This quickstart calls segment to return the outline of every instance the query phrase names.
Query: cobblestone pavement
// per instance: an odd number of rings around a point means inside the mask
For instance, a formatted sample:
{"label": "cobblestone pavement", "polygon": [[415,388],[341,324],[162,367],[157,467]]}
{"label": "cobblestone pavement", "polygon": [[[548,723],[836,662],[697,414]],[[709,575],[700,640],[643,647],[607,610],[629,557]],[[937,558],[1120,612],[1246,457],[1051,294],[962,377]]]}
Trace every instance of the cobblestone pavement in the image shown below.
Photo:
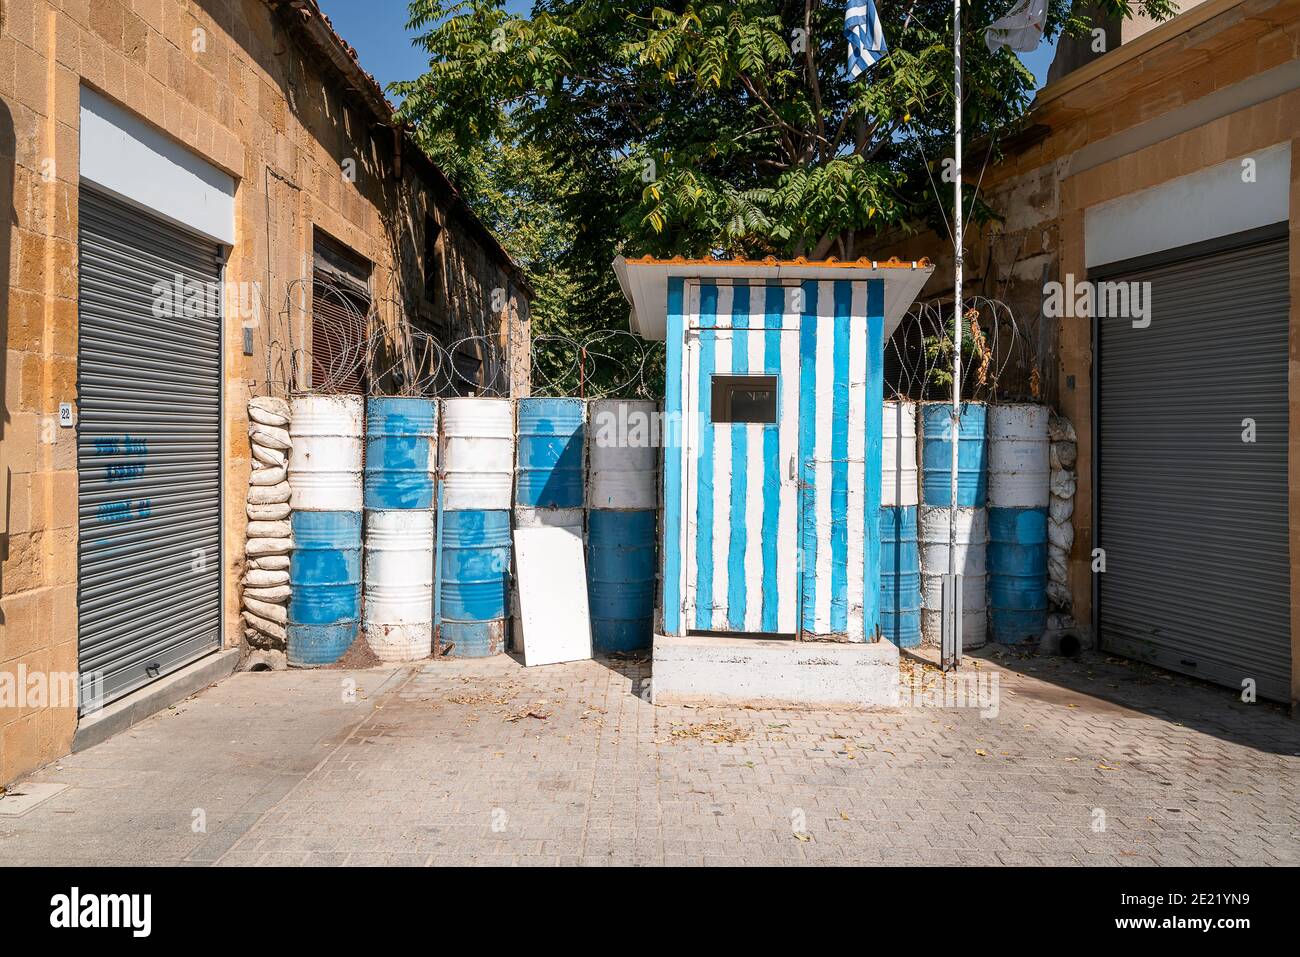
{"label": "cobblestone pavement", "polygon": [[[642,698],[650,670],[646,661],[604,660],[527,670],[508,658],[369,670],[240,674],[86,752],[68,757],[34,777],[68,787],[21,817],[0,816],[0,863],[381,864],[1300,864],[1300,724],[1269,704],[1243,705],[1231,693],[1137,665],[1098,658],[1070,661],[992,653],[968,661],[967,673],[998,683],[997,709],[913,707],[870,713],[654,707]],[[937,676],[911,663],[904,669],[933,684]]]}

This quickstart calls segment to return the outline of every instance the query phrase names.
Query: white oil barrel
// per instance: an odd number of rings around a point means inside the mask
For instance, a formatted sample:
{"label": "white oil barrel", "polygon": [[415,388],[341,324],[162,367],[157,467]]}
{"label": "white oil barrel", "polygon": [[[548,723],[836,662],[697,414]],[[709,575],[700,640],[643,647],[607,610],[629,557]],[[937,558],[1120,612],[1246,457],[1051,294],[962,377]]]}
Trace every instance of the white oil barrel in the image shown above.
{"label": "white oil barrel", "polygon": [[917,433],[917,408],[915,403],[887,401],[883,405],[882,472],[881,506],[886,508],[916,506],[919,501]]}
{"label": "white oil barrel", "polygon": [[1020,403],[990,406],[988,412],[989,455],[988,506],[1002,508],[1045,508],[1049,503],[1049,462],[1048,409],[1044,405]]}
{"label": "white oil barrel", "polygon": [[443,399],[442,458],[444,473],[443,508],[447,511],[493,511],[510,509],[514,467],[514,403],[511,399],[472,397]]}
{"label": "white oil barrel", "polygon": [[364,404],[361,396],[305,396],[292,399],[292,418],[289,429],[292,441],[288,464],[288,479],[291,489],[291,506],[296,511],[332,511],[359,512],[362,507],[362,455]]}
{"label": "white oil barrel", "polygon": [[588,411],[588,444],[589,448],[588,507],[595,509],[640,510],[658,508],[657,472],[659,463],[660,427],[657,403],[643,400],[602,399],[590,401]]}
{"label": "white oil barrel", "polygon": [[432,650],[433,620],[433,588],[434,512],[427,510],[367,510],[365,514],[364,589],[365,599],[364,622],[367,643],[378,658],[386,662],[411,661],[429,657]]}
{"label": "white oil barrel", "polygon": [[[987,638],[986,593],[987,568],[986,561],[988,530],[987,510],[982,508],[957,508],[956,513],[956,572],[963,577],[963,648],[983,646]],[[929,644],[940,644],[942,635],[942,580],[949,570],[950,539],[949,526],[951,511],[945,507],[927,507],[920,510],[920,528],[922,589],[922,639]]]}

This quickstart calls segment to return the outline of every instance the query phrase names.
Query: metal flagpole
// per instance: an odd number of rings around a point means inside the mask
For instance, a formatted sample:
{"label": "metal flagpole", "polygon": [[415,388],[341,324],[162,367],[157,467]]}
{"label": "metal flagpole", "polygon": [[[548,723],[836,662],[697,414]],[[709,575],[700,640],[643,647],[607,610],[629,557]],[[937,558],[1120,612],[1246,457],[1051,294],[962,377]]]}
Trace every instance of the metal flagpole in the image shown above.
{"label": "metal flagpole", "polygon": [[940,666],[946,671],[960,664],[962,644],[962,585],[957,566],[957,506],[962,373],[963,249],[962,176],[962,105],[961,0],[954,0],[954,218],[953,222],[954,258],[954,324],[952,374],[950,493],[949,518],[949,566],[944,589],[947,593],[943,602],[944,638]]}

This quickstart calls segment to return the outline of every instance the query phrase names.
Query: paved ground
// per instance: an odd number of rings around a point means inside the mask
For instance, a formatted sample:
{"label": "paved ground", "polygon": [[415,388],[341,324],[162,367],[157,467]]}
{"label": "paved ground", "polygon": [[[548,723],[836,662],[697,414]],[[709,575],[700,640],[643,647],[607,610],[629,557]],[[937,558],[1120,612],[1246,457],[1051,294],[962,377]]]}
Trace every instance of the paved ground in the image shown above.
{"label": "paved ground", "polygon": [[34,777],[69,787],[21,817],[0,816],[0,864],[550,864],[583,863],[708,864],[1300,864],[1300,724],[1268,705],[1242,705],[1230,693],[1129,663],[987,656],[969,662],[1000,691],[996,718],[972,709],[917,707],[867,714],[654,707],[642,699],[649,666],[643,661],[599,661],[526,670],[510,659],[367,670],[239,674],[88,752],[71,756]]}

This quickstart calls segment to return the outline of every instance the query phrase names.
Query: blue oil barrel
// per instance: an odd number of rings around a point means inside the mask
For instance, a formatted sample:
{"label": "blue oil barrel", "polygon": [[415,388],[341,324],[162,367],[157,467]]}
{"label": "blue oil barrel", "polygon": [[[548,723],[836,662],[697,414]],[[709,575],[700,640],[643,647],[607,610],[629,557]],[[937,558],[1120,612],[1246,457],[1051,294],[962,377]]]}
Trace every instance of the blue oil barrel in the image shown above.
{"label": "blue oil barrel", "polygon": [[291,596],[288,609],[287,658],[291,666],[318,666],[336,662],[356,639],[359,633],[362,576],[361,547],[362,513],[355,511],[294,511],[291,520],[294,544],[290,565]]}
{"label": "blue oil barrel", "polygon": [[442,512],[440,639],[443,645],[454,644],[451,654],[458,657],[485,657],[503,652],[510,580],[511,550],[510,510],[458,510]]}
{"label": "blue oil barrel", "polygon": [[562,508],[578,508],[584,504],[584,402],[580,399],[556,398],[522,398],[517,400],[517,448],[515,496],[515,507]]}
{"label": "blue oil barrel", "polygon": [[918,543],[917,510],[916,506],[881,507],[881,631],[886,639],[903,648],[918,647],[921,643],[921,575]]}
{"label": "blue oil barrel", "polygon": [[436,465],[437,406],[435,400],[418,398],[372,397],[366,402],[366,427],[364,481],[364,507],[377,510],[432,509],[434,502],[434,474]]}
{"label": "blue oil barrel", "polygon": [[588,589],[594,651],[606,653],[650,648],[653,636],[653,614],[656,581],[655,572],[657,533],[657,512],[653,510],[617,510],[591,509],[588,513]]}
{"label": "blue oil barrel", "polygon": [[1047,510],[1043,508],[990,508],[988,512],[989,540],[987,556],[989,624],[992,640],[1006,645],[1040,638],[1046,626],[1047,604]]}
{"label": "blue oil barrel", "polygon": [[[928,402],[921,405],[922,432],[922,504],[929,506],[948,506],[951,498],[950,474],[951,466],[951,405],[943,402]],[[987,447],[986,430],[987,406],[980,403],[962,403],[958,439],[958,507],[985,507],[987,498]]]}

